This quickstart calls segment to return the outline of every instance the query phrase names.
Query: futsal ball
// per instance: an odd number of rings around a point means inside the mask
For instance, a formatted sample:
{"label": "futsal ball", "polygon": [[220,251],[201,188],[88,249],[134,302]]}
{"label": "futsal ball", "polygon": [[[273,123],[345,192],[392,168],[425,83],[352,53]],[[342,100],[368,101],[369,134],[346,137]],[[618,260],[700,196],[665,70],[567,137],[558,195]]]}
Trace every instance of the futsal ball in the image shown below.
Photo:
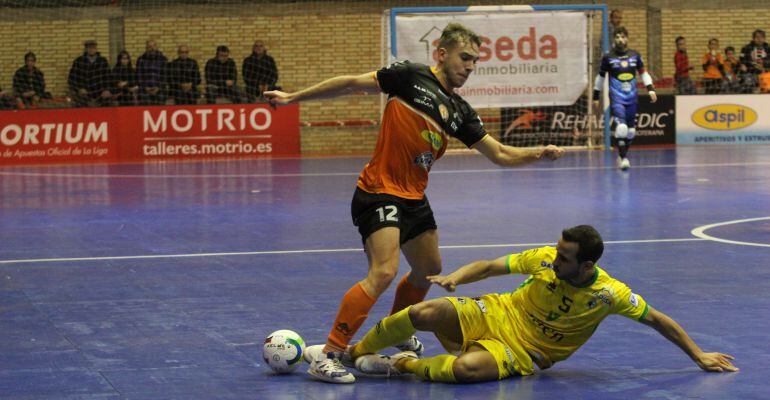
{"label": "futsal ball", "polygon": [[289,330],[279,330],[268,335],[264,342],[263,349],[263,357],[266,363],[274,372],[282,374],[291,372],[297,368],[301,363],[305,349],[305,344],[302,338],[296,332]]}

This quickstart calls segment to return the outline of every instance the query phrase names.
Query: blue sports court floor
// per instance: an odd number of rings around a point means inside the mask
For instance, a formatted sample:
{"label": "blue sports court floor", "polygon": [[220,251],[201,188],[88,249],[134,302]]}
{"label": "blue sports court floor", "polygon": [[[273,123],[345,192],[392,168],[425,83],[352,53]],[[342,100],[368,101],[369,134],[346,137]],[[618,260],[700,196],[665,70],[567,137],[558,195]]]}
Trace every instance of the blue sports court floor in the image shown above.
{"label": "blue sports court floor", "polygon": [[[491,258],[556,241],[563,227],[587,223],[595,225],[608,243],[600,265],[644,296],[651,305],[677,319],[704,350],[733,354],[741,372],[730,374],[703,373],[682,352],[646,326],[620,317],[608,317],[591,340],[570,359],[530,377],[472,385],[428,384],[409,378],[386,380],[360,378],[355,385],[330,385],[310,380],[303,370],[282,377],[271,374],[260,357],[264,335],[281,328],[297,330],[309,343],[323,342],[343,293],[366,273],[366,260],[349,215],[349,203],[363,158],[292,159],[1,168],[0,173],[0,399],[334,399],[356,398],[439,399],[464,398],[528,399],[770,399],[767,375],[770,357],[770,146],[713,146],[655,150],[631,149],[632,170],[626,173],[614,169],[614,156],[598,151],[573,152],[556,162],[502,170],[476,155],[449,155],[435,165],[428,193],[439,224],[445,272],[478,258]],[[512,290],[524,277],[500,277],[459,288],[460,296]],[[391,307],[392,287],[375,307],[363,329],[369,329]],[[440,351],[435,339],[423,333],[429,356]],[[434,287],[428,298],[446,294]]]}

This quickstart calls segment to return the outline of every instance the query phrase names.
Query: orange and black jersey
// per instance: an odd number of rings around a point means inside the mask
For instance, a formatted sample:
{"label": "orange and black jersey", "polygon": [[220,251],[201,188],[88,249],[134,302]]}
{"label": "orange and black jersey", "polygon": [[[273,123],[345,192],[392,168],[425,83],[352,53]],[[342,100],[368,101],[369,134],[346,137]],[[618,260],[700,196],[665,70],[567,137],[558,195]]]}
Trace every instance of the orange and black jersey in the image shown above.
{"label": "orange and black jersey", "polygon": [[447,135],[453,136],[469,147],[480,141],[486,134],[480,118],[470,105],[457,94],[447,92],[436,77],[433,69],[425,65],[405,61],[395,63],[376,72],[374,77],[382,91],[389,95],[374,155],[359,176],[358,187],[369,193],[384,193],[407,199],[422,199],[428,182],[428,173],[433,163],[444,154],[447,144]]}

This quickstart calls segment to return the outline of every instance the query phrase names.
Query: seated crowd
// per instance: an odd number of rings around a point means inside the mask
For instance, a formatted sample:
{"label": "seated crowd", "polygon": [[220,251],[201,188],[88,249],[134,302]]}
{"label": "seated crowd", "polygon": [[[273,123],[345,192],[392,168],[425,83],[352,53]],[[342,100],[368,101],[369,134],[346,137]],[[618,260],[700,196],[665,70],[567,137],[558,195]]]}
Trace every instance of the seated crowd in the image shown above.
{"label": "seated crowd", "polygon": [[[220,100],[235,103],[260,101],[263,91],[277,89],[278,71],[273,57],[269,55],[263,41],[255,41],[250,55],[243,60],[241,68],[244,85],[239,84],[237,67],[227,46],[219,45],[214,56],[206,62],[202,78],[197,60],[190,58],[188,45],[178,45],[176,59],[171,61],[159,50],[156,40],[148,40],[143,54],[136,59],[135,66],[128,51],[122,50],[114,67],[110,67],[108,60],[99,53],[96,41],[85,41],[83,54],[75,59],[68,75],[69,97],[75,106],[150,105],[215,103]],[[752,34],[752,40],[737,53],[732,45],[720,50],[719,39],[708,39],[707,50],[700,60],[703,73],[698,86],[689,75],[696,67],[690,64],[685,37],[676,37],[675,70],[674,78],[676,94],[697,94],[699,86],[705,94],[734,93],[770,93],[770,50],[764,30],[757,29]],[[12,91],[0,90],[0,109],[36,107],[40,102],[53,99],[46,89],[44,74],[36,67],[37,57],[32,51],[24,55],[24,65],[14,73]]]}
{"label": "seated crowd", "polygon": [[[170,61],[159,49],[156,40],[147,40],[144,53],[133,62],[130,53],[124,50],[119,53],[115,64],[112,68],[107,59],[101,55],[95,41],[89,40],[84,43],[84,53],[74,60],[68,76],[69,98],[74,105],[79,107],[100,106],[114,106],[216,103],[220,100],[235,103],[260,101],[263,91],[277,89],[278,71],[274,60],[268,53],[263,41],[254,42],[251,54],[243,60],[241,72],[244,84],[239,85],[237,68],[227,46],[221,45],[217,47],[215,56],[206,62],[202,78],[197,61],[189,57],[189,47],[185,45],[178,46],[176,59]],[[0,90],[0,108],[4,109],[36,107],[40,102],[52,99],[51,93],[46,92],[44,74],[35,65],[37,60],[35,54],[30,52],[25,55],[25,65],[17,71],[13,79],[13,91]]]}

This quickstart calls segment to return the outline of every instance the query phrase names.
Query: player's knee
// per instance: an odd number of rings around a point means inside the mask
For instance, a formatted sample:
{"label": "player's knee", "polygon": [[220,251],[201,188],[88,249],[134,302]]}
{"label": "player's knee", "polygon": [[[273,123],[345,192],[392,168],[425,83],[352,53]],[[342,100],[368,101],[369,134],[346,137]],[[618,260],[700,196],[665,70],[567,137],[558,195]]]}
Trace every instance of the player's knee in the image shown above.
{"label": "player's knee", "polygon": [[408,313],[411,322],[414,328],[418,330],[424,330],[424,328],[430,325],[431,306],[430,302],[421,302],[411,306]]}
{"label": "player's knee", "polygon": [[395,278],[398,272],[396,268],[383,268],[372,272],[371,276],[373,279],[376,286],[384,286],[384,288],[387,288]]}
{"label": "player's knee", "polygon": [[635,137],[636,129],[634,128],[629,128],[628,131],[627,139],[630,140],[631,140]]}
{"label": "player's knee", "polygon": [[432,331],[436,322],[436,318],[439,313],[439,303],[435,300],[428,301],[425,301],[412,305],[409,310],[409,316],[413,326],[416,330],[425,331]]}
{"label": "player's knee", "polygon": [[442,266],[440,261],[438,262],[431,263],[422,269],[424,269],[425,276],[429,276],[436,275],[440,274],[442,270]]}
{"label": "player's knee", "polygon": [[472,382],[479,382],[493,380],[497,378],[497,376],[493,376],[484,369],[483,366],[465,357],[460,357],[455,360],[452,366],[455,379],[459,382],[469,383]]}
{"label": "player's knee", "polygon": [[626,139],[628,136],[629,130],[628,126],[624,123],[619,123],[621,124],[618,124],[615,130],[615,137],[618,139]]}
{"label": "player's knee", "polygon": [[398,272],[398,266],[397,265],[375,265],[371,266],[367,279],[368,282],[378,295],[385,291],[390,285],[395,278]]}

